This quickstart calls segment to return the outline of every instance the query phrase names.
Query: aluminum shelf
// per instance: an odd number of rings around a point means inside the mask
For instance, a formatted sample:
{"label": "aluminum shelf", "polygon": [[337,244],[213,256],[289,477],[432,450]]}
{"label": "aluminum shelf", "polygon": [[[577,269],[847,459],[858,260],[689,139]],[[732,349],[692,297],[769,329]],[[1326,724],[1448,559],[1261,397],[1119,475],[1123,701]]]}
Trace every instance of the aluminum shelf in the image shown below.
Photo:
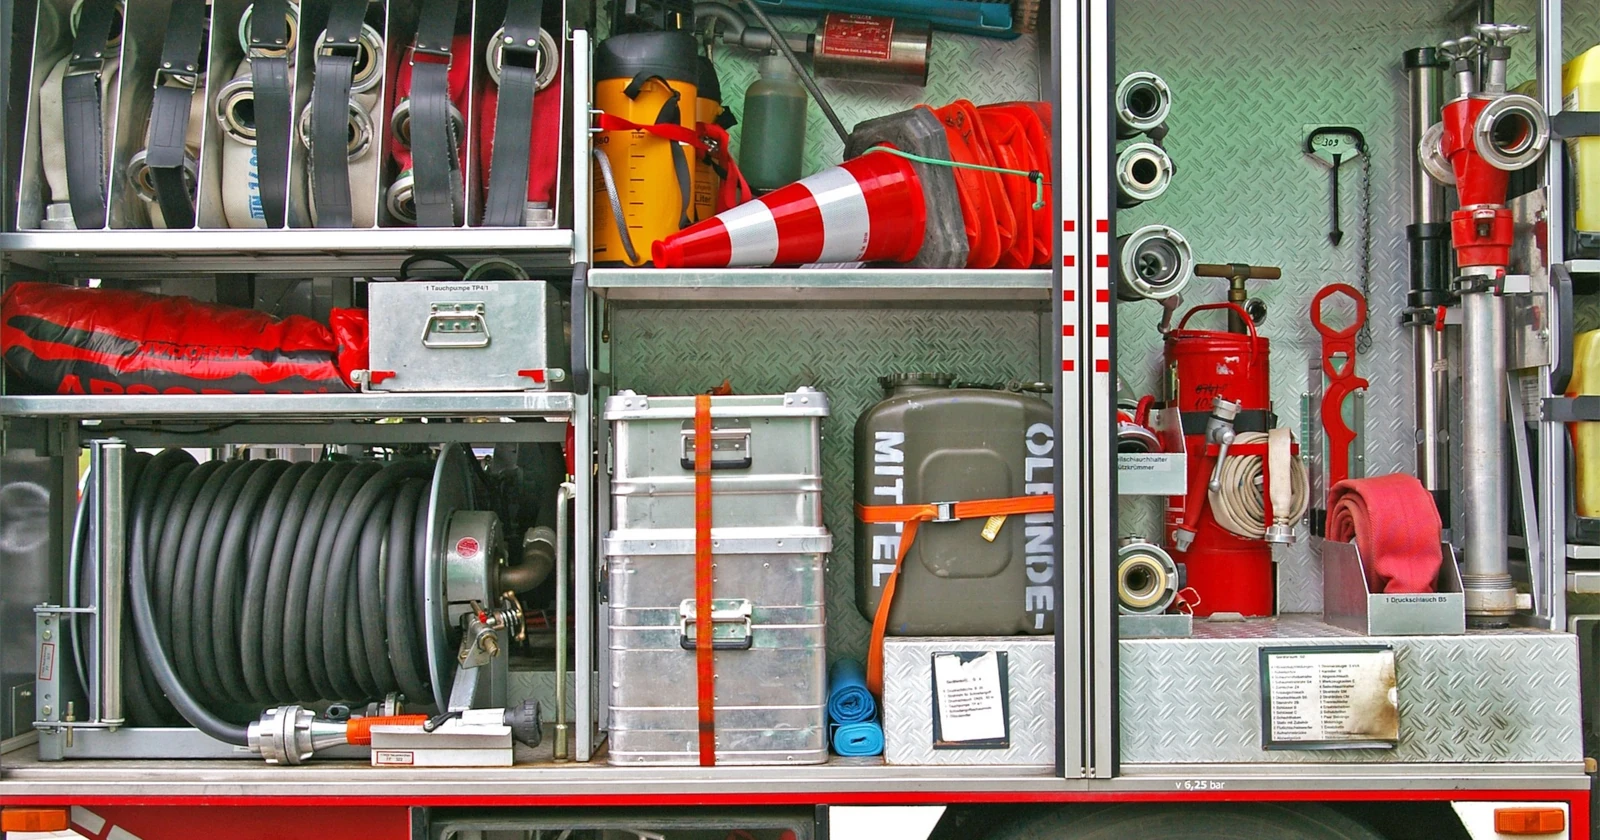
{"label": "aluminum shelf", "polygon": [[1053,273],[1048,270],[927,270],[898,268],[828,269],[737,269],[699,270],[611,268],[591,270],[589,287],[612,301],[675,302],[714,304],[748,302],[957,302],[1046,303],[1050,297]]}
{"label": "aluminum shelf", "polygon": [[0,416],[47,417],[74,417],[87,419],[138,418],[169,420],[204,419],[246,422],[258,420],[310,420],[403,417],[568,417],[575,407],[575,396],[567,392],[490,392],[486,393],[240,395],[124,395],[90,396],[64,395],[0,397]]}
{"label": "aluminum shelf", "polygon": [[166,276],[175,271],[300,274],[319,272],[347,276],[396,271],[406,256],[435,250],[469,262],[475,257],[493,255],[511,257],[531,268],[571,267],[575,242],[571,229],[480,228],[442,229],[389,228],[377,230],[297,229],[287,230],[178,230],[26,231],[0,234],[0,252],[11,260],[45,270],[93,276],[96,272],[117,276]]}

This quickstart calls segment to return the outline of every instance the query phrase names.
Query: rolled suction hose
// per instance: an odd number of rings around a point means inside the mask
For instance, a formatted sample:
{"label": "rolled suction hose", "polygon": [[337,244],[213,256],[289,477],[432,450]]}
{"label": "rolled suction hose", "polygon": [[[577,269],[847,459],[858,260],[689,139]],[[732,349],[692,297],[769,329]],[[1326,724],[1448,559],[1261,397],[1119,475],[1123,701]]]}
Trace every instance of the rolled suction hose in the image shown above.
{"label": "rolled suction hose", "polygon": [[218,740],[245,745],[245,728],[228,720],[253,718],[263,707],[320,700],[365,704],[395,691],[424,704],[431,696],[422,620],[427,513],[433,466],[429,462],[354,463],[259,461],[197,462],[183,450],[168,450],[141,464],[128,496],[131,620],[144,670],[125,684],[127,707],[135,724],[164,721],[162,693],[185,720]]}

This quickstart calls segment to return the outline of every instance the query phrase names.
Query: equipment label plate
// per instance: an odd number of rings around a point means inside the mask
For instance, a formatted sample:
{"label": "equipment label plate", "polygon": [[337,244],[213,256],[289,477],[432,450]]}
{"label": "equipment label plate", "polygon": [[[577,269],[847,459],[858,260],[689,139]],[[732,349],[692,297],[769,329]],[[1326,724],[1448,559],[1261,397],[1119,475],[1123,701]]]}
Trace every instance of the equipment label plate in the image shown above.
{"label": "equipment label plate", "polygon": [[1003,651],[936,653],[933,658],[934,748],[1009,747],[1007,658]]}
{"label": "equipment label plate", "polygon": [[1263,749],[1394,748],[1399,736],[1398,692],[1394,649],[1383,645],[1260,648],[1259,652],[1262,696]]}
{"label": "equipment label plate", "polygon": [[825,55],[859,57],[886,61],[890,59],[894,25],[892,19],[867,15],[833,13],[826,15],[821,48]]}
{"label": "equipment label plate", "polygon": [[372,755],[373,766],[410,766],[415,763],[414,752],[409,750],[373,750]]}

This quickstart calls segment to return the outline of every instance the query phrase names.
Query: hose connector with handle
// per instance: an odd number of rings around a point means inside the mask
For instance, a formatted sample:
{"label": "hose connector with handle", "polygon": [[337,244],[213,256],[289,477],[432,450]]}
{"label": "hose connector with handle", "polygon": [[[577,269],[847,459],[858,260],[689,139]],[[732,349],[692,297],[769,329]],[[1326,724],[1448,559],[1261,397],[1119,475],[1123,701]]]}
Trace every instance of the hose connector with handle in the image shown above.
{"label": "hose connector with handle", "polygon": [[1229,332],[1244,333],[1251,331],[1246,328],[1244,313],[1248,315],[1250,321],[1257,326],[1267,318],[1267,306],[1262,300],[1249,298],[1245,282],[1252,280],[1277,280],[1282,278],[1282,268],[1271,266],[1236,264],[1197,264],[1194,269],[1195,276],[1225,279],[1229,280],[1228,302],[1240,307],[1242,311],[1229,311]]}

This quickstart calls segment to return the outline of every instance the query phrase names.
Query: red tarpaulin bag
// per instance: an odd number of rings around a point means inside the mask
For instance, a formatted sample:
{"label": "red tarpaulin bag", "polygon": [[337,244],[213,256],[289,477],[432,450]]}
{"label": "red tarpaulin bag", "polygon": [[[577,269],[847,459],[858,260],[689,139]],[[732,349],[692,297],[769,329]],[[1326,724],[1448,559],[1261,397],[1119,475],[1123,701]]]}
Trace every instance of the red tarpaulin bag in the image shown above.
{"label": "red tarpaulin bag", "polygon": [[182,297],[24,282],[11,285],[0,299],[0,349],[7,367],[29,388],[39,392],[69,394],[317,393],[351,391],[337,364],[341,349],[327,326],[298,315],[279,320],[257,311],[206,303]]}

